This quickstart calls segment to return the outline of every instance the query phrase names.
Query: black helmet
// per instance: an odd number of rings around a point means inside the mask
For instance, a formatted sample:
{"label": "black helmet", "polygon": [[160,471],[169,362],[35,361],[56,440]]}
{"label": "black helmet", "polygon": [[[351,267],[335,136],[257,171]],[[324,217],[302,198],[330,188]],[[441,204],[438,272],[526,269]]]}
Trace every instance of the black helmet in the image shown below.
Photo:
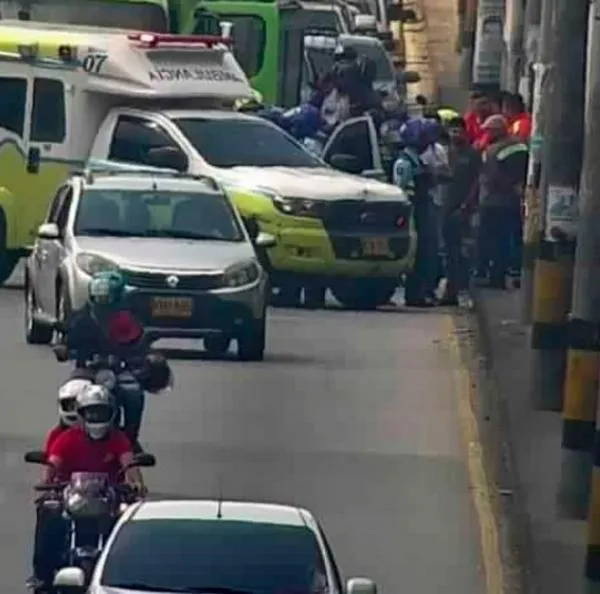
{"label": "black helmet", "polygon": [[157,393],[169,389],[173,386],[173,376],[172,371],[166,359],[161,353],[156,352],[147,355],[143,378],[141,378],[141,382],[145,391],[152,393]]}

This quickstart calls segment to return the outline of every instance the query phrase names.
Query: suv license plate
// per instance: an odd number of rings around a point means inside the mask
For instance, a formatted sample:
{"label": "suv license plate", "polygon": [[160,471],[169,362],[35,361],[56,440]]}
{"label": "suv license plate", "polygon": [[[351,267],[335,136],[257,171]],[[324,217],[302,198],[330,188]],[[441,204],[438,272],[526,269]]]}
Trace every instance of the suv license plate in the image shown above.
{"label": "suv license plate", "polygon": [[390,253],[390,248],[388,239],[382,238],[371,238],[367,239],[362,239],[361,242],[363,256],[368,257],[388,257]]}

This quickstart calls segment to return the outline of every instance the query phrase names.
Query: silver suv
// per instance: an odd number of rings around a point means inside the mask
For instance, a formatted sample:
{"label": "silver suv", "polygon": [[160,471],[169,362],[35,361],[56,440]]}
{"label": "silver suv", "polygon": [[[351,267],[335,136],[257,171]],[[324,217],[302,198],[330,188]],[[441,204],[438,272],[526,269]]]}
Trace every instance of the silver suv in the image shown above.
{"label": "silver suv", "polygon": [[27,343],[48,344],[54,335],[49,319],[64,319],[68,312],[83,307],[87,300],[89,278],[96,272],[105,269],[118,269],[126,278],[126,305],[144,327],[146,336],[151,342],[163,338],[203,338],[205,348],[213,355],[224,354],[233,338],[238,341],[238,356],[244,360],[262,360],[265,348],[268,281],[266,272],[259,260],[256,249],[272,247],[275,239],[264,233],[251,233],[226,195],[212,179],[153,169],[108,169],[73,174],[55,194],[26,266],[25,295],[26,302],[25,331]]}

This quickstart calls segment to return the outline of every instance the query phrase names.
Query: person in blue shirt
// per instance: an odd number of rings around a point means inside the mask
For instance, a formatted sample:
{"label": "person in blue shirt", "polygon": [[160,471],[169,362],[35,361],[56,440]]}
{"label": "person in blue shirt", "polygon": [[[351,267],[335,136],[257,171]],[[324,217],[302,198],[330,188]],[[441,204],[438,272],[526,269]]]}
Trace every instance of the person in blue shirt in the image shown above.
{"label": "person in blue shirt", "polygon": [[431,307],[435,305],[435,282],[437,255],[436,230],[431,193],[432,174],[422,161],[420,156],[429,142],[425,121],[419,117],[403,124],[399,132],[399,152],[392,170],[393,183],[402,189],[407,194],[413,205],[414,219],[418,237],[414,268],[407,278],[405,286],[405,305],[412,307]]}

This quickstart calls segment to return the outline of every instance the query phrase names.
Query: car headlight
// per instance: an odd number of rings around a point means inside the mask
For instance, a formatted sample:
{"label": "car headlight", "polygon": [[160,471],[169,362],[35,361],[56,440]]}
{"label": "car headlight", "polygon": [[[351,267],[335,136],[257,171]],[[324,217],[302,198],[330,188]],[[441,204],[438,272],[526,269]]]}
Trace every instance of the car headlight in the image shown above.
{"label": "car headlight", "polygon": [[318,217],[319,202],[311,199],[292,197],[284,197],[277,195],[273,195],[271,198],[276,209],[282,213],[292,216],[307,217],[314,218]]}
{"label": "car headlight", "polygon": [[224,284],[228,287],[240,287],[254,283],[259,278],[260,272],[258,265],[254,262],[249,262],[242,264],[233,266],[226,270],[224,276]]}
{"label": "car headlight", "polygon": [[109,259],[92,253],[81,253],[76,256],[76,264],[83,272],[91,276],[99,272],[110,270],[118,270],[118,265]]}

